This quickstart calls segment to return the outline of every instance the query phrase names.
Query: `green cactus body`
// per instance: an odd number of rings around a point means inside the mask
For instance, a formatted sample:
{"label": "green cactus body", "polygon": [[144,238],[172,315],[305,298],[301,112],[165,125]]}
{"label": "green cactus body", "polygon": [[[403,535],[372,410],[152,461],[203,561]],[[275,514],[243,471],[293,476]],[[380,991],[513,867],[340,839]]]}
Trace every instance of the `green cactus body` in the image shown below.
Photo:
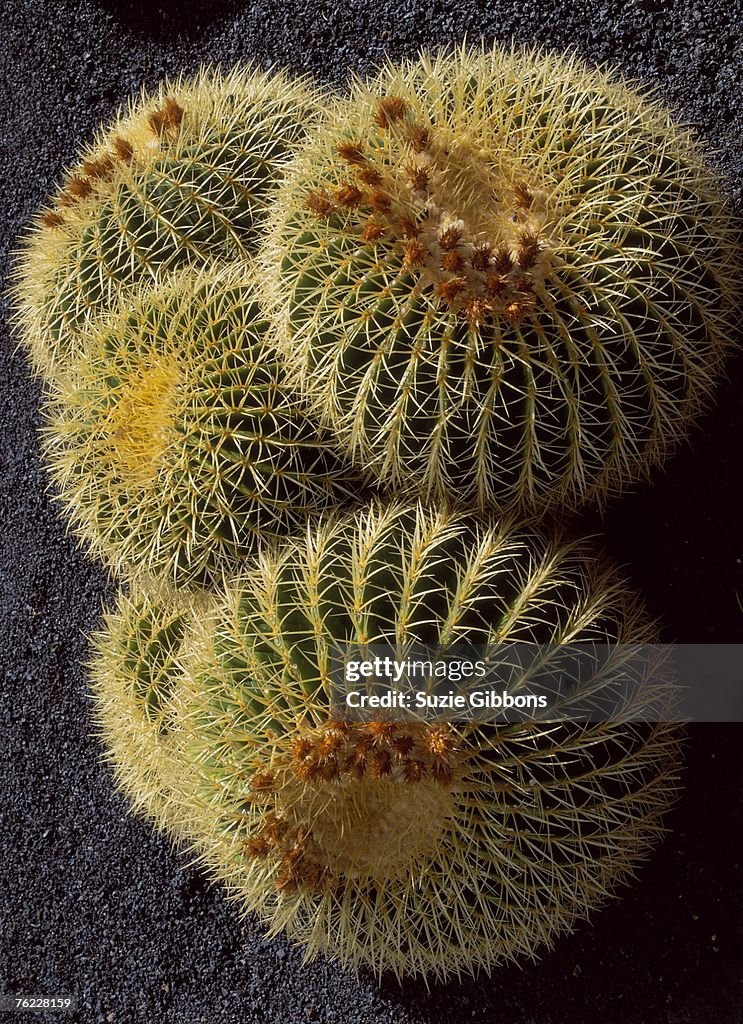
{"label": "green cactus body", "polygon": [[206,583],[303,521],[304,516],[341,500],[352,479],[307,416],[303,403],[283,384],[283,370],[270,343],[245,270],[238,266],[206,271],[184,270],[157,287],[146,287],[82,339],[83,352],[47,399],[44,443],[53,478],[72,526],[104,561],[121,571],[145,571],[178,582]]}
{"label": "green cactus body", "polygon": [[184,640],[193,616],[205,612],[205,598],[194,593],[176,592],[169,587],[141,581],[128,593],[119,593],[114,610],[106,614],[104,625],[91,639],[92,653],[89,667],[96,728],[119,787],[132,804],[133,810],[152,819],[161,828],[172,834],[179,834],[179,815],[172,801],[168,780],[172,775],[176,750],[172,734],[178,727],[176,711]]}
{"label": "green cactus body", "polygon": [[[264,555],[250,577],[231,585],[199,628],[184,694],[176,789],[188,830],[205,863],[245,906],[307,946],[309,956],[321,950],[376,971],[441,979],[492,967],[550,944],[627,878],[660,832],[659,818],[674,797],[678,735],[671,725],[491,723],[343,722],[330,719],[330,650],[336,642],[486,644],[493,641],[645,643],[655,636],[638,600],[590,548],[509,523],[480,523],[471,516],[397,505],[326,521],[280,551]],[[672,685],[649,659],[633,700],[671,706]]]}
{"label": "green cactus body", "polygon": [[240,67],[227,73],[207,69],[195,78],[162,83],[157,96],[140,98],[107,129],[67,175],[50,208],[43,212],[27,237],[16,270],[17,321],[37,372],[54,377],[67,357],[75,353],[79,334],[95,316],[115,306],[119,297],[141,281],[156,280],[165,272],[187,265],[200,267],[212,261],[246,257],[256,246],[256,236],[272,190],[292,150],[317,112],[317,98],[304,82],[293,82],[283,73],[270,75]]}
{"label": "green cactus body", "polygon": [[711,172],[706,168],[694,139],[654,102],[573,58],[497,50],[463,51],[385,68],[371,84],[356,83],[349,98],[336,101],[320,129],[309,136],[279,190],[262,261],[279,340],[306,394],[358,460],[394,487],[476,504],[537,510],[607,496],[649,470],[685,431],[709,390],[728,342],[737,259],[734,231]]}

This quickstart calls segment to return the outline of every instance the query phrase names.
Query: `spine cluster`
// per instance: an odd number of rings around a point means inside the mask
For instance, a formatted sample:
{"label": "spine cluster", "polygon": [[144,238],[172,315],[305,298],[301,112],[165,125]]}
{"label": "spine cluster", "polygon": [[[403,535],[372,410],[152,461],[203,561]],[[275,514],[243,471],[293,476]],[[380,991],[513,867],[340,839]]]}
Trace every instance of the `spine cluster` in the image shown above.
{"label": "spine cluster", "polygon": [[[467,515],[406,506],[378,507],[309,529],[306,536],[261,559],[253,572],[228,588],[194,648],[183,720],[182,757],[199,771],[195,792],[189,771],[175,789],[208,834],[202,859],[250,906],[314,949],[332,950],[346,961],[398,973],[440,977],[509,959],[571,926],[578,906],[591,906],[623,878],[659,833],[659,818],[674,796],[677,737],[672,726],[524,722],[518,725],[385,720],[354,722],[328,718],[330,700],[327,652],[338,641],[371,644],[387,641],[444,643],[541,642],[644,643],[655,635],[638,600],[610,568],[603,568],[589,549],[513,523],[483,525]],[[652,698],[667,710],[673,702],[673,687],[656,664],[643,664],[633,708]],[[613,687],[611,674],[580,681],[595,702]],[[466,928],[467,892],[480,892],[477,923]],[[506,914],[501,890],[486,883],[494,870],[510,894]],[[425,936],[417,933],[413,923],[423,915],[431,924]],[[534,891],[556,893],[555,901],[534,901]],[[529,891],[522,886],[525,861],[531,866]],[[402,923],[388,909],[406,907]],[[316,920],[334,921],[318,934]],[[451,931],[452,912],[462,924]]]}
{"label": "spine cluster", "polygon": [[567,58],[539,59],[534,54],[461,52],[456,59],[440,57],[384,68],[373,82],[356,84],[301,149],[277,195],[260,258],[278,345],[313,410],[338,436],[349,456],[397,492],[532,515],[604,501],[662,462],[693,421],[711,389],[730,341],[739,259],[735,228],[694,140],[657,107],[622,84]]}
{"label": "spine cluster", "polygon": [[152,573],[179,584],[208,584],[259,550],[261,544],[289,533],[309,516],[341,501],[353,486],[351,475],[329,440],[309,419],[303,402],[286,383],[284,369],[267,337],[267,326],[242,267],[182,271],[155,288],[142,288],[83,339],[84,356],[70,361],[66,378],[51,389],[46,405],[45,450],[61,501],[79,537],[108,564],[124,574]]}
{"label": "spine cluster", "polygon": [[83,335],[94,322],[131,296],[144,282],[157,283],[184,266],[200,268],[249,258],[257,245],[256,231],[293,148],[315,116],[318,99],[312,90],[280,73],[267,75],[250,68],[236,68],[228,72],[205,68],[196,78],[163,83],[155,96],[142,96],[118,116],[83,153],[23,241],[15,271],[16,325],[38,375],[54,382],[66,374],[70,359],[80,354]]}

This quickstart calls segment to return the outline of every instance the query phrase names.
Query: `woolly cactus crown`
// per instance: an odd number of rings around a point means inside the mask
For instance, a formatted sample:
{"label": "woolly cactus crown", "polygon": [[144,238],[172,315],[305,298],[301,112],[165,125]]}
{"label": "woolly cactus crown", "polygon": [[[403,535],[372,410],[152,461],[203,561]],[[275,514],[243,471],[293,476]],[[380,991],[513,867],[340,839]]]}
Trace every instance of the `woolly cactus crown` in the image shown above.
{"label": "woolly cactus crown", "polygon": [[207,582],[301,522],[304,516],[341,500],[352,480],[307,416],[303,402],[284,384],[282,368],[265,336],[267,330],[244,268],[239,266],[195,272],[189,269],[139,293],[81,339],[82,352],[47,401],[44,447],[61,500],[72,526],[104,561],[123,571],[147,571],[177,582]]}
{"label": "woolly cactus crown", "polygon": [[687,426],[709,389],[728,341],[737,259],[733,230],[715,182],[693,138],[650,98],[567,55],[466,49],[385,67],[371,83],[355,82],[349,98],[339,99],[303,146],[277,195],[262,261],[272,311],[279,321],[278,340],[307,396],[357,459],[397,488],[419,487],[428,496],[535,510],[605,496],[658,463]]}
{"label": "woolly cactus crown", "polygon": [[[330,720],[329,650],[336,641],[482,643],[493,640],[553,643],[583,640],[642,643],[654,637],[641,606],[613,570],[602,568],[591,550],[509,523],[479,525],[472,517],[395,506],[323,523],[277,553],[261,556],[258,569],[227,589],[194,645],[180,721],[182,752],[174,785],[182,817],[206,864],[250,910],[316,951],[321,949],[375,970],[440,978],[486,969],[551,942],[627,877],[659,831],[658,818],[673,797],[677,739],[672,726],[544,724],[462,726],[385,722],[353,724]],[[651,693],[667,704],[670,690],[662,673],[648,663],[639,700]]]}
{"label": "woolly cactus crown", "polygon": [[119,296],[139,282],[157,280],[165,272],[185,265],[202,266],[211,261],[240,258],[251,252],[272,190],[294,145],[316,118],[319,98],[305,81],[294,81],[283,71],[267,74],[245,66],[226,71],[205,68],[195,77],[162,82],[155,96],[143,94],[102,131],[74,167],[26,237],[15,272],[16,320],[36,372],[55,377],[77,349],[76,334],[92,319],[116,305]]}

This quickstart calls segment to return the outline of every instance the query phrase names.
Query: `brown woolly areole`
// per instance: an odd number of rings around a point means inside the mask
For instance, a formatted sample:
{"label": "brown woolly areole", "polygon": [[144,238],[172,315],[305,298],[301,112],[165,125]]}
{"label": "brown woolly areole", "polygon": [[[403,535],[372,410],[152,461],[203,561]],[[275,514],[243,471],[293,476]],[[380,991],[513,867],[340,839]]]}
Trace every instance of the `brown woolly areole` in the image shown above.
{"label": "brown woolly areole", "polygon": [[367,137],[337,144],[338,164],[334,172],[342,181],[336,188],[312,188],[307,191],[305,206],[323,220],[340,213],[347,216],[347,228],[369,245],[381,239],[399,249],[404,269],[417,274],[420,288],[433,289],[441,304],[477,325],[496,313],[518,322],[533,305],[546,276],[555,261],[555,247],[551,238],[548,194],[535,171],[522,164],[505,144],[496,154],[483,147],[475,134],[454,133],[448,125],[430,122],[419,100],[388,95],[377,100]]}
{"label": "brown woolly areole", "polygon": [[255,770],[251,782],[251,799],[271,810],[255,835],[245,843],[245,856],[264,858],[276,868],[276,891],[317,891],[337,885],[342,878],[382,882],[406,877],[422,858],[433,852],[454,810],[452,789],[463,762],[453,730],[447,725],[431,726],[414,723],[377,722],[366,724],[331,722],[310,732],[304,731],[291,740],[291,752],[273,756],[270,771]]}
{"label": "brown woolly areole", "polygon": [[70,357],[79,354],[78,335],[145,281],[154,282],[171,271],[248,257],[256,246],[255,230],[266,209],[270,189],[276,184],[296,142],[318,116],[318,97],[308,78],[295,79],[280,69],[268,74],[249,64],[227,69],[205,66],[195,75],[163,80],[152,96],[143,90],[96,132],[21,239],[13,271],[14,321],[37,374],[54,380],[67,371]]}
{"label": "brown woolly areole", "polygon": [[50,229],[65,227],[70,213],[83,201],[91,197],[96,201],[100,193],[106,194],[109,190],[109,183],[119,172],[116,164],[146,163],[159,153],[164,144],[178,137],[185,111],[172,95],[151,101],[149,111],[144,118],[130,117],[128,123],[124,122],[121,129],[126,134],[116,134],[101,141],[76,170],[69,175],[68,179],[53,199],[54,207],[46,210],[40,215],[40,224]]}

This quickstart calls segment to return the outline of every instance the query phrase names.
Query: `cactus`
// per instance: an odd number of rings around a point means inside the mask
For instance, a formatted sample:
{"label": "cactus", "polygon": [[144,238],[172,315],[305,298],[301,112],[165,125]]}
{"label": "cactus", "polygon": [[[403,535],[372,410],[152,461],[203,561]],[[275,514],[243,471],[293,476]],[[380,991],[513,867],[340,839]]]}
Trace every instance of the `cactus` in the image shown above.
{"label": "cactus", "polygon": [[278,191],[260,262],[279,343],[306,395],[356,459],[397,489],[414,488],[430,497],[533,512],[605,498],[660,464],[697,413],[712,385],[731,332],[732,292],[739,273],[736,235],[714,175],[705,165],[697,140],[654,101],[603,71],[589,69],[575,57],[499,50],[461,50],[385,67],[370,84],[358,82],[329,108],[323,124],[306,139]]}
{"label": "cactus", "polygon": [[[673,725],[533,723],[510,725],[335,721],[330,714],[329,651],[333,642],[484,644],[491,641],[645,643],[655,636],[639,601],[590,548],[507,522],[479,524],[472,516],[401,505],[324,521],[277,552],[263,553],[249,577],[228,586],[194,639],[182,714],[176,789],[182,820],[204,863],[250,911],[307,946],[308,956],[322,949],[353,965],[436,979],[479,971],[547,946],[627,878],[660,832],[659,818],[674,797],[678,737]],[[651,698],[669,708],[673,688],[648,660],[634,702]]]}
{"label": "cactus", "polygon": [[161,828],[172,834],[179,834],[179,815],[170,798],[169,778],[172,774],[175,751],[172,735],[177,723],[175,695],[180,685],[182,645],[192,617],[205,608],[205,598],[197,593],[175,592],[171,587],[141,581],[128,593],[120,592],[114,610],[106,614],[103,627],[91,637],[92,652],[89,667],[96,730],[105,750],[106,760],[112,765],[117,784],[137,812],[153,820]]}
{"label": "cactus", "polygon": [[181,583],[209,584],[217,574],[235,568],[243,558],[300,523],[305,515],[343,498],[349,475],[307,418],[302,402],[283,385],[283,371],[270,344],[244,268],[230,266],[198,272],[188,269],[170,277],[165,283],[144,289],[81,339],[82,353],[50,391],[46,406],[44,447],[59,496],[73,528],[105,562],[121,572],[144,571]]}
{"label": "cactus", "polygon": [[248,68],[237,68],[227,73],[207,68],[194,78],[161,83],[156,96],[143,96],[118,115],[112,127],[103,130],[65,177],[62,185],[26,236],[15,271],[16,320],[36,373],[54,378],[77,349],[77,335],[93,317],[115,305],[118,297],[142,280],[157,280],[164,272],[186,265],[202,266],[215,259],[240,258],[251,252],[271,191],[291,150],[317,112],[317,97],[305,82],[294,82],[283,72],[267,74]]}

